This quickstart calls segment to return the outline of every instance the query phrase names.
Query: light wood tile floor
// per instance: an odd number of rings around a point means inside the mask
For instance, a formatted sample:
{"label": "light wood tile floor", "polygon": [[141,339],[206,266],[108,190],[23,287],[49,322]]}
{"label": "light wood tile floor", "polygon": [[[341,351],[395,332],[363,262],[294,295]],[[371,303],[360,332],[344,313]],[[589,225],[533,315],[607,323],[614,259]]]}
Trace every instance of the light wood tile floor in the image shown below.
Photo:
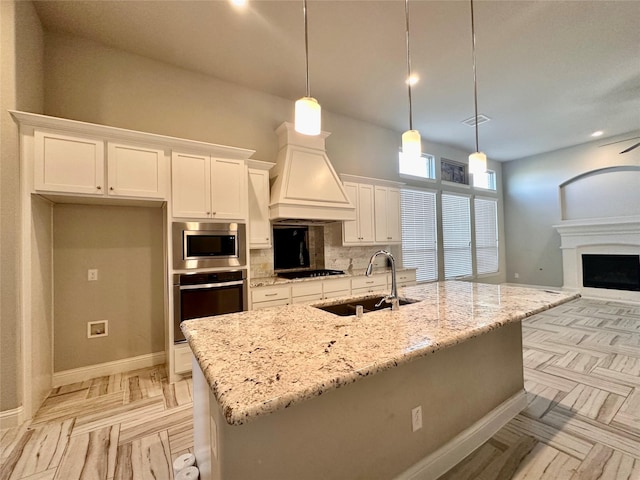
{"label": "light wood tile floor", "polygon": [[597,480],[640,480],[640,305],[580,299],[529,318],[523,322],[523,348],[525,387],[527,392],[528,406],[492,438],[439,480]]}
{"label": "light wood tile floor", "polygon": [[[483,445],[439,480],[521,480],[640,480],[640,307],[628,304],[580,299],[523,321],[523,351],[528,407]],[[30,424],[2,431],[0,435],[0,480],[76,480],[172,479],[172,462],[181,454],[193,451],[192,411],[192,387],[190,379],[168,385],[164,367],[155,367],[64,386],[53,391]]]}

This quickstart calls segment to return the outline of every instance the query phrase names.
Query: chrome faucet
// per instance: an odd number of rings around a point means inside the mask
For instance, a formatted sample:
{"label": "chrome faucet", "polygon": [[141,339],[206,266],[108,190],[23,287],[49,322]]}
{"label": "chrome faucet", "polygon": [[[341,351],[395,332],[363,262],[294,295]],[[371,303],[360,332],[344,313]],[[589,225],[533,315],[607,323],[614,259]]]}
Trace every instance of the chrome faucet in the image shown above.
{"label": "chrome faucet", "polygon": [[391,304],[391,310],[395,311],[399,309],[399,299],[397,291],[396,274],[395,260],[393,256],[390,252],[383,250],[379,250],[372,255],[365,273],[366,276],[371,276],[373,268],[373,262],[378,255],[384,255],[391,261],[392,275],[392,282],[390,294],[382,298],[376,305],[378,308],[383,302]]}

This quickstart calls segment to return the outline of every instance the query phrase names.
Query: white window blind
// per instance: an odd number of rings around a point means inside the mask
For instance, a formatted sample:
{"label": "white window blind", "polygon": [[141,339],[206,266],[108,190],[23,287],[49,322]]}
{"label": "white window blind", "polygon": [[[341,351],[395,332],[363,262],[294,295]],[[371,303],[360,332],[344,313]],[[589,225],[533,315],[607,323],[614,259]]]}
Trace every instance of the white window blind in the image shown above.
{"label": "white window blind", "polygon": [[475,198],[474,201],[475,226],[476,269],[477,274],[495,273],[499,270],[498,249],[497,205],[497,201],[493,199]]}
{"label": "white window blind", "polygon": [[437,280],[438,276],[437,256],[436,197],[435,192],[407,188],[401,190],[402,234],[402,252],[403,266],[416,268],[416,280],[420,282]]}
{"label": "white window blind", "polygon": [[469,197],[454,194],[442,193],[442,218],[444,265],[444,273],[445,279],[472,275],[471,236],[470,211],[470,201]]}

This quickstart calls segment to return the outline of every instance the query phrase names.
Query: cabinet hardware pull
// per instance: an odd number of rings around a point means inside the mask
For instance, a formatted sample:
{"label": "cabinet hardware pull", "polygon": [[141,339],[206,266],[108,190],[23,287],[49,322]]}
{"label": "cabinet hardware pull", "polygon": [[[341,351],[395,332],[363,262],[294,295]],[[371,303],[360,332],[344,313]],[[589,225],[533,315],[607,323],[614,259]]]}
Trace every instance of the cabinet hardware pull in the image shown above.
{"label": "cabinet hardware pull", "polygon": [[110,187],[110,191],[113,191],[115,189],[112,187]]}
{"label": "cabinet hardware pull", "polygon": [[275,296],[278,294],[276,293],[268,293],[270,294],[265,294],[265,296]]}
{"label": "cabinet hardware pull", "polygon": [[211,215],[211,212],[206,212],[207,215]]}
{"label": "cabinet hardware pull", "polygon": [[96,186],[97,190],[101,190],[101,186],[97,186],[97,188]]}

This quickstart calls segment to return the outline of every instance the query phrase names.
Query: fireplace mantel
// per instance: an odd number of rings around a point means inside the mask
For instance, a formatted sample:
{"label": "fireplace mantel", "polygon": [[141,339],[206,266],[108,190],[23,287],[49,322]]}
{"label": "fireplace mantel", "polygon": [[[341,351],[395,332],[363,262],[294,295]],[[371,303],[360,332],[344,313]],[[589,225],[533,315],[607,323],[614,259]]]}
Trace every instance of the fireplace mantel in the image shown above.
{"label": "fireplace mantel", "polygon": [[640,214],[631,216],[599,218],[572,220],[565,220],[554,226],[560,235],[563,263],[564,288],[579,291],[583,296],[631,301],[640,303],[640,293],[634,292],[606,289],[587,288],[582,285],[582,268],[581,255],[586,254],[640,254]]}

